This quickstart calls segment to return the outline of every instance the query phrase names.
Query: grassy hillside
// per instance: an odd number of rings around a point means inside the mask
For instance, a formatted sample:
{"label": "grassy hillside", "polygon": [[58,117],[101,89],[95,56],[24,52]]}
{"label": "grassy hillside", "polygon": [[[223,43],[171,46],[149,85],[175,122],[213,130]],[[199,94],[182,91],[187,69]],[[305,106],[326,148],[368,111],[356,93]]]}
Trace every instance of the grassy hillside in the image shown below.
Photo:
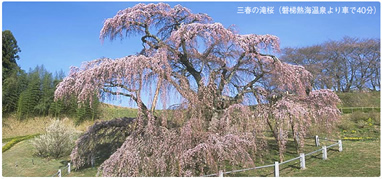
{"label": "grassy hillside", "polygon": [[[21,121],[17,119],[15,115],[10,115],[2,119],[2,138],[8,138],[12,137],[30,135],[44,132],[46,127],[50,124],[52,117],[36,117],[27,119]],[[79,131],[86,131],[88,127],[92,125],[97,121],[106,120],[110,120],[115,118],[126,117],[136,117],[137,113],[137,109],[116,106],[102,103],[100,106],[100,118],[93,121],[92,120],[88,120],[81,123],[75,127]],[[68,118],[64,118],[65,123],[69,125],[75,125],[74,120]]]}
{"label": "grassy hillside", "polygon": [[[296,176],[313,177],[317,176],[328,177],[342,176],[359,177],[375,177],[380,176],[380,111],[356,111],[351,113],[342,114],[342,118],[338,125],[337,136],[344,140],[343,145],[344,151],[329,150],[328,155],[329,159],[325,161],[321,159],[321,153],[317,153],[317,155],[306,159],[306,170],[300,170],[298,161],[280,167],[280,176]],[[70,158],[69,156],[58,159],[44,159],[33,155],[33,147],[29,140],[18,143],[7,151],[3,153],[2,165],[3,176],[52,176],[60,168],[65,167]],[[43,133],[45,128],[50,123],[51,117],[46,117],[32,118],[28,120],[20,121],[11,116],[3,119],[3,131],[2,136],[5,138],[28,135],[39,133]],[[338,95],[342,101],[341,107],[380,107],[380,92],[373,92],[371,93],[342,93]],[[106,104],[101,104],[101,112],[100,119],[93,121],[86,121],[75,127],[80,131],[84,131],[97,121],[123,117],[136,117],[137,113],[136,109],[122,107]],[[273,167],[226,175],[227,176],[273,176]],[[277,160],[277,152],[276,148],[271,146],[269,153],[260,161],[256,162],[257,166],[271,164]],[[97,171],[96,167],[76,171],[64,176],[83,176],[92,177],[96,175]],[[289,142],[287,147],[286,160],[297,156],[293,146],[293,142]],[[308,153],[317,149],[314,145],[313,140],[307,140],[304,152]],[[74,121],[65,117],[64,121],[69,125],[74,125]]]}
{"label": "grassy hillside", "polygon": [[[339,109],[342,109],[342,115],[341,120],[338,124],[338,132],[341,138],[351,140],[361,140],[380,139],[380,92],[359,93],[353,92],[355,93],[337,93],[342,102]],[[361,108],[363,107],[374,107],[372,108]]]}
{"label": "grassy hillside", "polygon": [[100,114],[100,119],[106,120],[110,120],[115,118],[128,117],[129,117],[133,118],[137,116],[137,109],[124,107],[117,106],[109,104],[102,103],[100,106],[101,116]]}
{"label": "grassy hillside", "polygon": [[[10,115],[7,117],[2,119],[2,137],[5,138],[28,135],[39,133],[43,133],[46,126],[50,123],[51,117],[36,117],[21,121],[17,120],[14,115]],[[93,124],[97,121],[104,120],[110,120],[115,118],[126,117],[136,117],[137,113],[137,109],[123,107],[102,103],[100,106],[100,117],[94,121],[89,120],[83,122],[76,126],[76,129],[80,131],[85,131],[87,127]],[[342,102],[339,107],[380,107],[380,92],[371,92],[369,93],[339,93],[337,94],[340,98]],[[345,115],[344,118],[363,118],[366,124],[370,117],[375,123],[379,124],[379,111],[374,111],[365,116],[365,113],[360,113],[356,114]],[[345,130],[352,128],[348,126],[349,127],[340,129]],[[70,119],[66,122],[72,123]]]}
{"label": "grassy hillside", "polygon": [[342,93],[337,93],[337,94],[341,100],[341,105],[338,107],[380,107],[380,92],[376,91],[374,92],[362,92]]}

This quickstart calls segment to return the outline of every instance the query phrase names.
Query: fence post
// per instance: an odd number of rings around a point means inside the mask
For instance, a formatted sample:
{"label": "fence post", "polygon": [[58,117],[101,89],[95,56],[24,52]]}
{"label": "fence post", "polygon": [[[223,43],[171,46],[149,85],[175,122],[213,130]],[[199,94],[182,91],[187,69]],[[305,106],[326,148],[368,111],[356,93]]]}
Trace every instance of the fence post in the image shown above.
{"label": "fence post", "polygon": [[71,168],[69,167],[71,167],[69,162],[68,165],[68,174],[70,174],[70,172]]}
{"label": "fence post", "polygon": [[319,143],[319,138],[317,134],[315,137],[315,142],[317,148],[320,144]]}
{"label": "fence post", "polygon": [[220,170],[219,171],[218,177],[223,177],[223,172],[224,171]]}
{"label": "fence post", "polygon": [[338,142],[339,148],[339,152],[342,152],[343,148],[342,147],[342,140],[339,140]]}
{"label": "fence post", "polygon": [[323,160],[327,160],[327,150],[326,146],[323,146],[322,151],[323,151],[323,155],[321,156],[323,156]]}
{"label": "fence post", "polygon": [[58,177],[61,177],[61,169],[59,169],[58,172]]}
{"label": "fence post", "polygon": [[306,154],[302,153],[300,155],[300,169],[305,169],[305,155]]}
{"label": "fence post", "polygon": [[95,160],[93,155],[91,155],[91,165],[93,169],[94,167]]}
{"label": "fence post", "polygon": [[279,177],[279,162],[276,161],[275,163],[274,172],[274,177]]}

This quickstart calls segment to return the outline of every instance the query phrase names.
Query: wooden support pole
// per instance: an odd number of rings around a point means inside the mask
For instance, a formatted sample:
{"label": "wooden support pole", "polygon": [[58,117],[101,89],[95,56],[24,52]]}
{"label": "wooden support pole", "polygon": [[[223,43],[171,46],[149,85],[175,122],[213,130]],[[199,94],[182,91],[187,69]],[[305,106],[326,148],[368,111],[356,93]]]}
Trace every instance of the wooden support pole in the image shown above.
{"label": "wooden support pole", "polygon": [[68,174],[70,174],[71,166],[69,162],[68,165]]}
{"label": "wooden support pole", "polygon": [[339,148],[339,152],[342,152],[343,148],[342,147],[342,140],[339,140],[338,142]]}
{"label": "wooden support pole", "polygon": [[279,162],[276,161],[275,163],[274,170],[274,177],[279,177]]}
{"label": "wooden support pole", "polygon": [[95,160],[93,155],[91,155],[91,164],[92,168],[94,168]]}
{"label": "wooden support pole", "polygon": [[220,170],[219,171],[218,177],[223,177],[223,172],[224,171]]}
{"label": "wooden support pole", "polygon": [[322,157],[323,155],[323,160],[327,160],[327,150],[326,146],[323,146],[322,150],[323,148],[322,152],[323,151]]}
{"label": "wooden support pole", "polygon": [[305,165],[305,155],[306,154],[302,153],[300,155],[300,169],[305,169],[306,168]]}
{"label": "wooden support pole", "polygon": [[319,138],[317,134],[315,137],[315,142],[317,148],[320,144],[319,143]]}

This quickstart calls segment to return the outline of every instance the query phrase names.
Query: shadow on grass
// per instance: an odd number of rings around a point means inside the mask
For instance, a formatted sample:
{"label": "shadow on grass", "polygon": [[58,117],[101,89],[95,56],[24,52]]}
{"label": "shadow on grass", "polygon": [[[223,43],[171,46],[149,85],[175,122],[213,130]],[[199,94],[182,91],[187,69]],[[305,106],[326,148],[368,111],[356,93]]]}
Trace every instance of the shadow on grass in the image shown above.
{"label": "shadow on grass", "polygon": [[63,167],[67,167],[68,165],[69,162],[70,164],[70,160],[64,160],[60,161],[61,165],[60,168]]}

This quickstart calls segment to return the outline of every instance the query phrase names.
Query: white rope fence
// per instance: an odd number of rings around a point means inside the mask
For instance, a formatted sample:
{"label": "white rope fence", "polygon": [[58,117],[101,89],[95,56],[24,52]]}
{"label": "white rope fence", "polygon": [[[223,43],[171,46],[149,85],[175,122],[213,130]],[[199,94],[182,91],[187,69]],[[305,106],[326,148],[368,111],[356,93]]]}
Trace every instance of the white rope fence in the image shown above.
{"label": "white rope fence", "polygon": [[61,169],[62,168],[58,169],[58,171],[56,173],[51,176],[52,177],[62,177],[63,173],[63,172],[67,171],[66,175],[67,174],[70,174],[71,170],[71,166],[69,162],[66,167],[65,165],[65,167]]}
{"label": "white rope fence", "polygon": [[[279,171],[279,166],[296,160],[300,160],[300,169],[304,169],[306,168],[305,164],[305,157],[320,152],[322,152],[322,158],[323,160],[327,160],[327,150],[332,147],[334,147],[338,145],[339,149],[337,150],[341,153],[343,149],[342,146],[342,141],[338,139],[337,143],[332,144],[328,146],[323,146],[322,148],[309,153],[308,154],[300,153],[299,157],[296,157],[280,163],[277,161],[274,162],[274,164],[266,165],[257,167],[228,171],[224,172],[221,170],[216,174],[205,175],[201,177],[209,177],[213,176],[224,177],[224,174],[229,174],[233,173],[242,172],[255,169],[258,169],[270,167],[274,167],[274,177],[278,177],[280,176]],[[315,136],[315,143],[317,147],[320,145],[318,136]],[[325,138],[324,140],[331,141],[336,141],[334,140],[330,140]]]}
{"label": "white rope fence", "polygon": [[[334,147],[338,145],[338,152],[342,152],[343,148],[342,147],[342,141],[338,139],[337,143],[332,144],[328,146],[323,146],[322,148],[309,153],[308,154],[300,153],[299,157],[296,157],[283,162],[280,162],[276,161],[272,164],[261,166],[243,169],[228,171],[224,172],[220,169],[218,173],[201,176],[204,177],[210,177],[214,176],[223,177],[225,173],[226,174],[229,174],[251,170],[264,168],[273,167],[274,167],[274,177],[279,177],[279,172],[280,168],[279,166],[296,160],[300,160],[300,169],[305,169],[305,157],[320,152],[322,152],[322,159],[325,160],[327,159],[327,150],[332,147]],[[63,176],[63,172],[67,174],[70,174],[71,170],[71,166],[69,162],[64,168],[61,168],[54,174],[50,177],[61,177]],[[319,140],[318,136],[315,136],[315,143],[317,147],[320,146]],[[333,140],[325,139],[322,140],[333,141],[335,140]]]}

